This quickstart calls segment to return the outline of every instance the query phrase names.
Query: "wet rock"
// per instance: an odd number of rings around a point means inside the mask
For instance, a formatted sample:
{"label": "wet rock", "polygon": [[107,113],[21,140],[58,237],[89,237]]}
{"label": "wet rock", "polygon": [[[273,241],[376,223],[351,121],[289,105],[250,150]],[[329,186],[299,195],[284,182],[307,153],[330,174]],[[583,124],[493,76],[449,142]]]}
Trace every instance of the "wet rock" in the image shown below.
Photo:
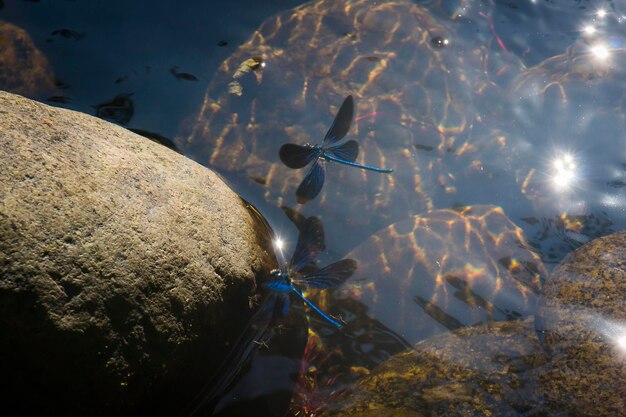
{"label": "wet rock", "polygon": [[534,333],[532,318],[521,321],[490,323],[446,333],[416,344],[414,349],[397,355],[384,363],[350,389],[341,394],[321,415],[326,416],[519,416],[526,412],[531,414],[541,412],[541,394],[532,378],[549,361]]}
{"label": "wet rock", "polygon": [[50,66],[46,58],[41,51],[37,48],[29,34],[24,30],[8,22],[0,21],[0,89],[18,94],[29,96],[50,94],[51,96],[56,90],[53,74]]}
{"label": "wet rock", "polygon": [[2,403],[23,414],[108,415],[172,415],[184,407],[217,368],[252,312],[249,306],[256,278],[268,274],[275,264],[264,222],[253,208],[241,200],[216,174],[168,149],[107,122],[75,112],[51,107],[0,91],[0,309],[0,372],[9,384],[3,384]]}
{"label": "wet rock", "polygon": [[626,384],[626,311],[623,306],[626,299],[626,233],[622,232],[594,240],[571,253],[557,268],[545,286],[546,302],[541,314],[546,343],[553,356],[553,367],[541,377],[541,381],[547,400],[553,404],[554,408],[567,410],[571,416],[607,416],[626,415]]}
{"label": "wet rock", "polygon": [[[326,416],[523,416],[616,416],[625,414],[624,403],[625,351],[620,342],[624,340],[624,298],[626,233],[620,233],[595,240],[569,255],[545,284],[545,304],[537,321],[532,318],[507,322],[491,322],[477,326],[463,328],[436,336],[416,344],[413,349],[396,355],[376,368],[371,373],[340,394],[317,415]],[[537,335],[542,335],[542,343]]]}

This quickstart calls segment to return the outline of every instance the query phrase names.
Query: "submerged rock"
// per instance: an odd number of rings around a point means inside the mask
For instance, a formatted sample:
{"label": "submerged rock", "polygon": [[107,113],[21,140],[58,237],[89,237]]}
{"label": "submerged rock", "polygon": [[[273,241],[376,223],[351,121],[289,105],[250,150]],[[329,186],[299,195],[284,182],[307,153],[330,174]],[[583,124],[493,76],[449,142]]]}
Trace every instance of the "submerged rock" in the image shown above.
{"label": "submerged rock", "polygon": [[533,331],[532,318],[521,321],[490,323],[446,333],[416,344],[414,349],[394,356],[337,398],[335,403],[322,412],[323,416],[470,416],[517,416],[529,411],[538,412],[541,395],[536,384],[532,384],[532,376],[545,365],[548,359]]}
{"label": "submerged rock", "polygon": [[556,270],[545,286],[546,300],[538,320],[531,318],[508,322],[491,322],[442,334],[418,343],[411,350],[395,355],[342,393],[316,415],[329,416],[531,416],[616,416],[625,414],[624,399],[625,355],[623,344],[624,330],[624,297],[626,232],[595,240],[572,253]]}
{"label": "submerged rock", "polygon": [[542,308],[540,327],[545,333],[545,341],[553,357],[553,366],[541,379],[546,398],[558,409],[563,409],[573,416],[609,416],[626,415],[626,322],[626,312],[624,304],[626,297],[626,231],[594,240],[571,253],[557,268],[545,286],[546,305]]}
{"label": "submerged rock", "polygon": [[29,34],[24,30],[8,22],[0,21],[0,89],[19,94],[30,96],[38,95],[53,94],[56,90],[54,78],[51,68],[46,58],[41,51],[37,48]]}
{"label": "submerged rock", "polygon": [[255,287],[255,279],[268,274],[276,262],[269,244],[266,225],[253,207],[242,201],[216,174],[172,151],[110,123],[85,115],[44,105],[0,91],[0,309],[0,372],[9,383],[2,392],[4,406],[24,414],[105,415],[172,415],[184,407],[222,362],[229,346],[251,315],[249,299]]}

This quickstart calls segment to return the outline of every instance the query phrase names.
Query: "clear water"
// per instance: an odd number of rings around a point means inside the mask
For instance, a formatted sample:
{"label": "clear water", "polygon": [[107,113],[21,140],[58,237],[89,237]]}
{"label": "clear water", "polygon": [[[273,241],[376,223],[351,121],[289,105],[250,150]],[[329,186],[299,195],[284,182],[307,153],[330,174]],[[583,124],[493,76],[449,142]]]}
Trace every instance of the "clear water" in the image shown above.
{"label": "clear water", "polygon": [[[302,24],[302,43],[290,44],[278,35],[269,45],[290,45],[286,56],[267,54],[264,68],[234,77],[239,64],[264,52],[245,45],[265,20],[305,2],[294,1],[185,2],[184,8],[172,1],[17,1],[4,3],[0,17],[27,30],[49,61],[62,88],[63,104],[35,94],[34,99],[92,114],[121,94],[132,101],[133,113],[101,113],[109,119],[169,140],[188,156],[222,173],[242,196],[257,206],[286,244],[287,259],[298,233],[281,206],[308,216],[320,216],[325,226],[327,251],[320,257],[321,264],[349,256],[360,262],[355,278],[339,291],[311,295],[324,309],[347,322],[346,331],[338,332],[314,316],[310,316],[310,337],[303,362],[279,337],[267,350],[258,349],[246,374],[231,389],[225,410],[249,410],[262,404],[266,414],[283,415],[298,372],[302,376],[288,413],[308,415],[327,400],[327,395],[344,387],[390,356],[434,334],[489,319],[504,320],[534,314],[532,277],[543,270],[542,277],[570,252],[593,238],[626,228],[626,164],[624,90],[626,7],[618,1],[415,1],[423,8],[417,25],[403,28],[406,36],[386,39],[402,16],[377,12],[370,24],[357,30],[331,13],[324,26],[333,42],[312,45]],[[303,175],[280,165],[277,149],[283,142],[319,142],[345,94],[356,95],[355,123],[348,137],[361,143],[361,162],[395,168],[391,176],[328,164],[326,183],[319,198],[303,206],[296,203],[294,193]],[[505,242],[499,247],[475,237],[495,239],[515,232],[517,225],[538,257]],[[515,276],[497,287],[487,279],[470,280],[469,264],[480,277],[481,268]],[[232,81],[238,81],[243,92],[241,98],[227,91]],[[465,215],[478,217],[461,224],[460,214],[466,206],[476,207]],[[278,34],[298,31],[283,19]],[[434,284],[435,269],[441,267],[443,283]],[[206,104],[219,104],[220,110],[201,112]],[[441,209],[454,209],[446,215],[423,213]],[[476,308],[477,299],[486,300],[490,308]],[[219,137],[225,127],[233,128],[230,136]],[[293,80],[309,75],[307,85]],[[376,11],[386,2],[371,2]],[[322,74],[320,64],[332,62]],[[469,239],[466,230],[479,231]]]}

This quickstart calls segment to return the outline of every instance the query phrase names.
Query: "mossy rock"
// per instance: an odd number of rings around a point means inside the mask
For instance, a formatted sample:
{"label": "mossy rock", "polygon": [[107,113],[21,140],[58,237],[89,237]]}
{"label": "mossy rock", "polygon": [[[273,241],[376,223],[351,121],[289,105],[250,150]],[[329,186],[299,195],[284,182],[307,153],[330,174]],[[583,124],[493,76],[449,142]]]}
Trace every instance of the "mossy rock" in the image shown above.
{"label": "mossy rock", "polygon": [[490,323],[449,332],[418,343],[412,350],[398,354],[384,363],[352,387],[337,396],[319,415],[327,417],[334,416],[346,417],[367,415],[402,416],[443,416],[456,417],[479,416],[519,416],[532,410],[537,414],[540,410],[536,405],[541,403],[541,394],[537,385],[532,383],[532,376],[544,367],[548,359],[534,333],[532,317],[521,321]]}
{"label": "mossy rock", "polygon": [[626,233],[621,232],[593,240],[575,251],[562,261],[545,285],[545,304],[542,308],[540,327],[545,333],[546,344],[553,356],[552,368],[541,377],[544,392],[548,400],[555,404],[555,408],[565,409],[573,416],[613,416],[626,414],[626,387],[623,382],[626,377],[626,311],[624,307],[626,299]]}

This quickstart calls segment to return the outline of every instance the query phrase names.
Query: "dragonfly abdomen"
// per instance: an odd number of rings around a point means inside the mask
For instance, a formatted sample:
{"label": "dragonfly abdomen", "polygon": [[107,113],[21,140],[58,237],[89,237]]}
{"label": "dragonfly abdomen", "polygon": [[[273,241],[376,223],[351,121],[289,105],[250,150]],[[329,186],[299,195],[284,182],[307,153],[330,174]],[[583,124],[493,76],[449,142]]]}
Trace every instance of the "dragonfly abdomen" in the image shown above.
{"label": "dragonfly abdomen", "polygon": [[387,168],[382,168],[364,165],[354,162],[344,160],[331,155],[327,152],[322,152],[321,158],[333,161],[343,164],[364,169],[384,173],[389,173],[393,172],[393,169]]}

